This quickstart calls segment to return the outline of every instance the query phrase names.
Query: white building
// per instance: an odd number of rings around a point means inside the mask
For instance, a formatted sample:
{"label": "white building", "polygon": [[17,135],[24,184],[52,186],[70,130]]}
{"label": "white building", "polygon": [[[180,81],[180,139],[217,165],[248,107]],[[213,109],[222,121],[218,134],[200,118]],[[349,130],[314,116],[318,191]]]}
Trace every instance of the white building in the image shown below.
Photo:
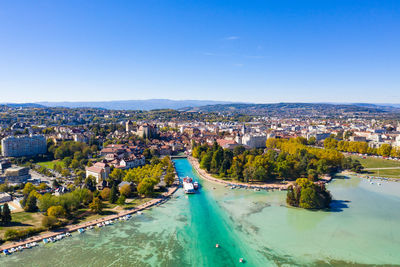
{"label": "white building", "polygon": [[12,157],[33,156],[39,154],[44,154],[47,152],[47,148],[46,139],[44,135],[23,135],[21,136],[10,136],[3,138],[1,142],[2,148],[2,155],[5,157]]}
{"label": "white building", "polygon": [[235,141],[239,144],[241,144],[247,146],[251,148],[264,148],[266,145],[267,136],[263,134],[256,134],[258,135],[252,134],[245,134],[242,136],[237,136],[235,139]]}

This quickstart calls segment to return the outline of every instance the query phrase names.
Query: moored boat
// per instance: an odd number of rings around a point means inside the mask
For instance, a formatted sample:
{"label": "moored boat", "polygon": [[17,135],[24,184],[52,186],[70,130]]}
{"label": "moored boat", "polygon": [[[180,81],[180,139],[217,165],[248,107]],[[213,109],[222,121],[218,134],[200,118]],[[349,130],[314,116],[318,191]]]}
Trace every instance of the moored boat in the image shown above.
{"label": "moored boat", "polygon": [[185,177],[183,180],[183,184],[184,192],[187,194],[193,194],[195,193],[194,189],[195,191],[192,178],[188,177]]}

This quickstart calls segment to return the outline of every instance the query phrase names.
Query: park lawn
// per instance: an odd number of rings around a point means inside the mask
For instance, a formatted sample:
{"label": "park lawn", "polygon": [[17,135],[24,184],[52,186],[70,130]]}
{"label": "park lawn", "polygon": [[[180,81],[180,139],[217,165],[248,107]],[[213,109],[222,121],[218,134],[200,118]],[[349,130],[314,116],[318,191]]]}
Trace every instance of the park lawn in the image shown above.
{"label": "park lawn", "polygon": [[43,215],[41,213],[35,212],[37,213],[21,212],[15,212],[17,213],[12,213],[12,221],[11,225],[7,226],[4,226],[0,227],[0,235],[1,239],[3,237],[5,232],[10,229],[18,230],[25,229],[33,227],[35,228],[37,227],[41,227]]}
{"label": "park lawn", "polygon": [[63,162],[59,160],[54,160],[52,161],[38,162],[37,164],[45,168],[50,169],[54,169],[54,164],[59,163],[65,168],[65,166],[64,162]]}
{"label": "park lawn", "polygon": [[[362,165],[366,168],[385,168],[396,167],[400,167],[400,162],[398,161],[370,157],[364,158],[357,156],[350,156],[354,159],[355,159],[359,160]],[[381,170],[367,170],[366,173],[372,176],[377,176],[391,178],[400,178],[400,169],[386,169]]]}
{"label": "park lawn", "polygon": [[364,167],[365,168],[377,168],[396,167],[400,167],[400,161],[389,160],[380,158],[368,157],[364,158],[359,156],[351,156],[351,158],[359,160],[360,162]]}

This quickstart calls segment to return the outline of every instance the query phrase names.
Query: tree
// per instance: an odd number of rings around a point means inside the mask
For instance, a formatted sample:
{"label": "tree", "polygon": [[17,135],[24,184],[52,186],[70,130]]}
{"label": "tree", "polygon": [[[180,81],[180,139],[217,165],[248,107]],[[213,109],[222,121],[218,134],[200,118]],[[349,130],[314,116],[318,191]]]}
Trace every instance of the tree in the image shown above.
{"label": "tree", "polygon": [[65,177],[70,177],[71,176],[71,172],[67,169],[65,168],[61,171],[61,175]]}
{"label": "tree", "polygon": [[35,192],[31,192],[28,197],[26,203],[24,207],[24,210],[28,212],[35,212],[37,209],[37,198],[35,194],[32,194]]}
{"label": "tree", "polygon": [[38,187],[36,188],[39,190],[45,190],[48,186],[47,187],[46,183],[40,183]]}
{"label": "tree", "polygon": [[302,208],[308,209],[312,209],[319,208],[319,206],[317,194],[316,190],[312,187],[306,187],[308,188],[303,188],[301,191],[300,201],[299,206]]}
{"label": "tree", "polygon": [[66,167],[69,167],[71,165],[72,161],[73,160],[69,157],[65,157],[63,160],[64,163]]}
{"label": "tree", "polygon": [[257,168],[254,173],[254,179],[260,181],[264,181],[266,179],[267,175],[265,168],[261,166],[257,167]]}
{"label": "tree", "polygon": [[47,215],[49,216],[53,216],[57,218],[61,217],[65,217],[66,213],[65,209],[61,206],[51,206],[47,211]]}
{"label": "tree", "polygon": [[208,171],[210,171],[212,158],[213,153],[210,151],[209,153],[208,151],[204,157],[203,156],[200,162],[200,168],[204,169]]}
{"label": "tree", "polygon": [[7,203],[6,202],[3,206],[1,213],[1,221],[3,225],[8,225],[12,220],[11,212]]}
{"label": "tree", "polygon": [[174,183],[175,179],[175,174],[173,172],[169,172],[164,176],[164,180],[167,185],[167,186],[171,186]]}
{"label": "tree", "polygon": [[154,189],[154,185],[152,181],[148,178],[144,178],[139,184],[137,190],[139,194],[149,196],[153,193]]}
{"label": "tree", "polygon": [[78,160],[76,159],[74,159],[72,160],[70,165],[72,169],[76,169],[79,168],[80,164]]}
{"label": "tree", "polygon": [[379,146],[377,153],[378,152],[379,155],[386,157],[390,156],[390,154],[392,147],[388,144],[382,144],[380,148]]}
{"label": "tree", "polygon": [[79,189],[75,189],[72,193],[79,201],[81,203],[84,205],[86,205],[90,203],[93,199],[93,195],[90,190],[89,190],[85,188],[81,188],[83,189],[77,188]]}
{"label": "tree", "polygon": [[94,176],[90,175],[85,179],[84,183],[86,188],[91,191],[94,191],[96,186],[96,178]]}
{"label": "tree", "polygon": [[25,195],[29,195],[31,192],[31,191],[35,190],[35,186],[31,183],[29,182],[27,183],[26,183],[23,190],[23,194]]}
{"label": "tree", "polygon": [[101,214],[103,210],[103,204],[101,200],[99,200],[101,199],[97,197],[93,199],[92,203],[90,203],[89,207],[91,210],[91,211],[96,213]]}
{"label": "tree", "polygon": [[58,225],[59,221],[56,217],[52,216],[44,216],[42,220],[42,226],[48,229],[50,229],[54,228]]}
{"label": "tree", "polygon": [[130,196],[132,191],[131,189],[131,185],[129,184],[124,184],[119,190],[121,195],[126,196],[124,197],[128,197]]}
{"label": "tree", "polygon": [[116,168],[111,172],[111,174],[109,176],[110,179],[114,181],[114,183],[120,183],[124,177],[125,176],[125,172],[123,170]]}
{"label": "tree", "polygon": [[126,199],[125,195],[121,194],[121,195],[117,201],[118,204],[120,205],[124,205],[126,200]]}
{"label": "tree", "polygon": [[308,172],[308,179],[312,181],[317,181],[318,179],[318,172],[314,169],[309,169]]}
{"label": "tree", "polygon": [[118,199],[118,191],[116,185],[113,185],[111,189],[110,195],[109,198],[109,202],[111,203],[115,203]]}
{"label": "tree", "polygon": [[45,194],[40,196],[38,200],[38,207],[41,212],[47,212],[48,209],[52,206],[58,205],[57,204],[57,197],[50,194],[51,193],[47,193]]}
{"label": "tree", "polygon": [[312,136],[308,139],[308,145],[315,145],[316,143],[316,137]]}
{"label": "tree", "polygon": [[100,193],[101,199],[104,200],[108,200],[110,197],[111,190],[108,188],[106,187],[102,189]]}

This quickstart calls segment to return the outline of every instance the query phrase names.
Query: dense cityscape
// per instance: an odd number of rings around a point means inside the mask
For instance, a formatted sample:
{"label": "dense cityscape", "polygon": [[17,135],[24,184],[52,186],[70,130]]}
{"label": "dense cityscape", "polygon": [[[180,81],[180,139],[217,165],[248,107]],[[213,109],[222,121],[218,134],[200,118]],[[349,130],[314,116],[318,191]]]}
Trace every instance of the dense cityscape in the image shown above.
{"label": "dense cityscape", "polygon": [[[337,119],[329,118],[335,105],[310,117],[306,112],[297,110],[298,117],[262,116],[263,109],[259,110],[257,115],[245,115],[237,112],[231,113],[166,110],[140,111],[130,111],[75,108],[18,107],[3,105],[0,123],[2,156],[0,161],[1,173],[0,179],[1,201],[3,205],[2,221],[4,225],[12,224],[15,219],[24,218],[25,214],[34,214],[32,221],[36,227],[22,227],[1,228],[1,236],[4,241],[19,240],[44,231],[91,220],[117,209],[126,209],[160,196],[178,182],[171,157],[185,157],[191,155],[198,160],[199,167],[215,177],[230,184],[235,181],[256,185],[267,183],[273,188],[289,189],[288,204],[308,208],[329,208],[331,195],[326,196],[324,183],[330,180],[335,173],[346,170],[362,174],[364,167],[358,159],[370,157],[378,157],[396,160],[400,157],[400,122],[395,119],[379,119],[381,114],[377,111],[359,112],[356,107],[350,114],[343,114]],[[302,178],[320,185],[314,188],[324,200],[318,201],[301,202],[301,188],[306,188]],[[295,109],[303,109],[303,105],[296,105]],[[299,190],[297,200],[294,191]],[[359,158],[350,158],[350,153]],[[327,151],[325,156],[319,151]],[[400,177],[396,174],[390,178]]]}
{"label": "dense cityscape", "polygon": [[386,0],[334,1],[177,1],[5,0],[0,3],[0,267],[35,266],[101,266],[224,267],[228,266],[285,267],[400,266],[400,52],[400,1]]}

